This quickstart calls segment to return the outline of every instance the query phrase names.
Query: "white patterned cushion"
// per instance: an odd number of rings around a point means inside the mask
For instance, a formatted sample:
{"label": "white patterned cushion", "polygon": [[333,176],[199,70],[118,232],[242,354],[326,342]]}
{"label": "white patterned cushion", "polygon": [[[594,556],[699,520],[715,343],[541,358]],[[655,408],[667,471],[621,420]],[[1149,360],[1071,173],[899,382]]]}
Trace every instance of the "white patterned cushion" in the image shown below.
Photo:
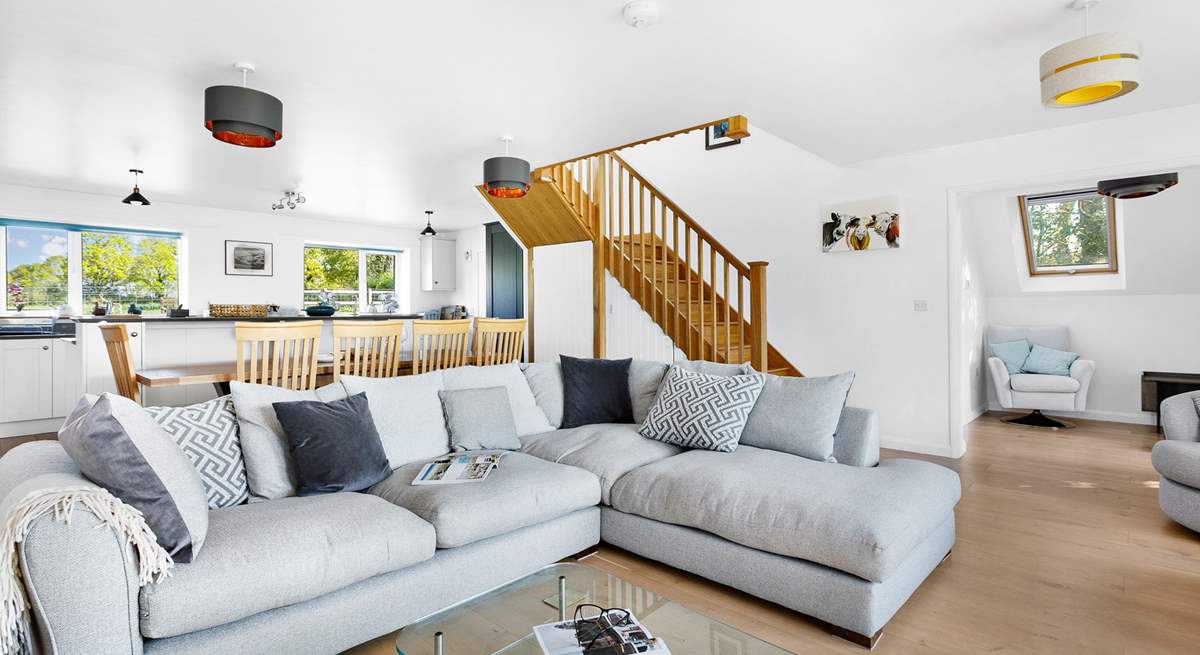
{"label": "white patterned cushion", "polygon": [[721,376],[707,375],[672,366],[663,380],[655,403],[651,408],[639,432],[644,437],[689,448],[731,452],[736,449],[748,418],[763,388],[765,378],[760,374]]}
{"label": "white patterned cushion", "polygon": [[245,502],[249,494],[236,414],[229,395],[186,407],[150,407],[144,408],[182,449],[199,472],[204,486],[209,508],[214,509],[236,506]]}

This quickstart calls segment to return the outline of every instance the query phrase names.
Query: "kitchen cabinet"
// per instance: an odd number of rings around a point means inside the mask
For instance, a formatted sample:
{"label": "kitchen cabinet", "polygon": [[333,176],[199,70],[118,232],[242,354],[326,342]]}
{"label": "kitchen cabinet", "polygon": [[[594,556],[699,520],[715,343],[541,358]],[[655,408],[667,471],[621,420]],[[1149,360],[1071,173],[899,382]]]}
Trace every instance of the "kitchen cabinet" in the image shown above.
{"label": "kitchen cabinet", "polygon": [[0,422],[21,421],[51,418],[53,413],[53,339],[10,339],[0,341]]}
{"label": "kitchen cabinet", "polygon": [[447,239],[435,237],[422,237],[420,246],[421,268],[421,287],[423,291],[451,291],[455,290],[457,265],[456,254],[456,241],[452,239]]}

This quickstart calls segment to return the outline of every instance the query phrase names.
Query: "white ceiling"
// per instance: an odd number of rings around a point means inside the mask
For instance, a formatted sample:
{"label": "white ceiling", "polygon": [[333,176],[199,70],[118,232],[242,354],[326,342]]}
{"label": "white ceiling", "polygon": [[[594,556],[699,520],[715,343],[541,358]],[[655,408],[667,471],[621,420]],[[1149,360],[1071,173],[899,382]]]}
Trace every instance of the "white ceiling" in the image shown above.
{"label": "white ceiling", "polygon": [[[167,2],[120,0],[5,2],[0,9],[0,182],[110,194],[116,199],[128,192],[130,166],[146,169],[142,189],[151,199],[265,212],[285,188],[301,188],[310,201],[297,213],[348,221],[420,225],[424,208],[438,209],[434,225],[445,228],[478,223],[489,214],[475,192],[484,158],[500,151],[497,135],[516,135],[515,153],[541,164],[734,113],[813,153],[839,163],[1199,102],[1194,65],[1200,58],[1200,2],[1173,0],[1108,0],[1092,12],[1092,31],[1119,29],[1136,33],[1144,42],[1143,87],[1132,95],[1094,107],[1050,112],[1039,105],[1036,59],[1047,48],[1082,34],[1082,17],[1065,9],[1066,0],[945,0],[775,1],[661,0],[661,23],[638,32],[619,18],[623,0],[476,0],[333,2],[327,0]],[[231,64],[243,58],[258,64],[249,84],[284,101],[284,139],[272,150],[243,149],[214,141],[202,126],[203,88],[240,81]]]}

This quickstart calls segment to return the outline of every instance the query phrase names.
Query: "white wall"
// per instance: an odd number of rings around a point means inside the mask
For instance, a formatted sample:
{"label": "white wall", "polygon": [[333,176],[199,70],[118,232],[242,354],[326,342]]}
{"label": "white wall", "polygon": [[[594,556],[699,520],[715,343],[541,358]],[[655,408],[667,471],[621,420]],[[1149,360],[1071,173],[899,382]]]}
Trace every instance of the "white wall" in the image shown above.
{"label": "white wall", "polygon": [[[401,309],[417,311],[451,303],[451,292],[422,292],[419,288],[419,250],[416,232],[380,226],[307,219],[301,210],[268,214],[157,202],[144,208],[122,204],[117,197],[0,184],[0,217],[124,227],[181,231],[184,236],[186,254],[183,258],[184,300],[193,311],[206,309],[208,303],[262,303],[298,306],[301,301],[303,282],[303,246],[306,242],[406,250],[398,265],[409,269],[410,289],[400,289]],[[274,275],[270,277],[224,276],[224,243],[225,239],[274,243]]]}
{"label": "white wall", "polygon": [[558,361],[559,354],[580,357],[591,357],[593,353],[592,304],[592,245],[589,241],[559,245],[535,247],[533,258],[533,289],[535,320],[534,333],[534,361],[543,362]]}
{"label": "white wall", "polygon": [[486,231],[482,224],[456,231],[456,290],[450,293],[448,304],[460,304],[466,307],[469,316],[486,316],[487,267],[486,248]]}

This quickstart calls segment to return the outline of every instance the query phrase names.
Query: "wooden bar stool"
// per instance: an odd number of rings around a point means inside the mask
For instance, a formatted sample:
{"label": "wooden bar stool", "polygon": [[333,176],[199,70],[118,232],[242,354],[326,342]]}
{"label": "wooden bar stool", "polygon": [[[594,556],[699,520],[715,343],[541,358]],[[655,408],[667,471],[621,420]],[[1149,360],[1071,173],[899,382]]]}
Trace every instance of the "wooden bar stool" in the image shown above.
{"label": "wooden bar stool", "polygon": [[128,331],[124,324],[109,324],[105,323],[98,326],[102,334],[112,369],[118,392],[122,396],[141,404],[141,391],[133,365]]}
{"label": "wooden bar stool", "polygon": [[236,380],[282,387],[297,390],[310,390],[316,387],[317,368],[317,350],[322,330],[322,321],[301,321],[284,323],[238,322],[234,323],[236,348]]}
{"label": "wooden bar stool", "polygon": [[466,347],[472,319],[459,320],[413,320],[413,365],[415,375],[435,370],[462,366],[466,365]]}
{"label": "wooden bar stool", "polygon": [[473,346],[475,365],[494,365],[521,361],[526,323],[526,319],[476,318],[475,335]]}
{"label": "wooden bar stool", "polygon": [[333,320],[332,327],[334,366],[334,381],[342,375],[374,377],[393,377],[401,374],[400,350],[405,326],[404,320],[358,321]]}

